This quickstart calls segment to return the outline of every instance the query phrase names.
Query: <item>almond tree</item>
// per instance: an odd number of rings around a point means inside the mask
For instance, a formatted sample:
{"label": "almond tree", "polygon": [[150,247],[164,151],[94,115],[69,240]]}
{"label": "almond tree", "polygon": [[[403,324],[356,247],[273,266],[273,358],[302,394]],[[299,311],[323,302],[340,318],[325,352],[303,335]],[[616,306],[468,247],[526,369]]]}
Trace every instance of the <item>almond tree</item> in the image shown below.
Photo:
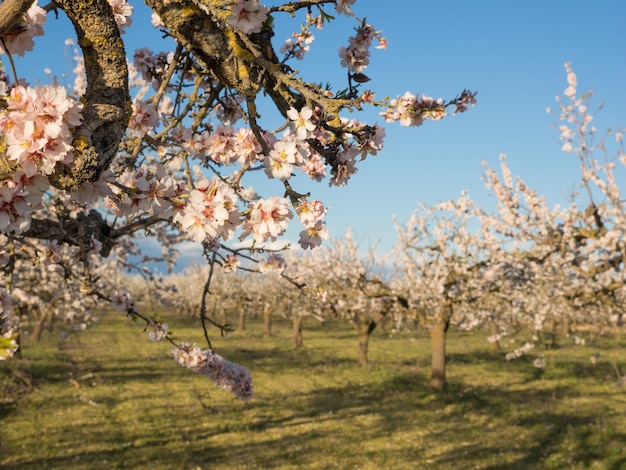
{"label": "almond tree", "polygon": [[297,280],[301,280],[306,283],[305,291],[308,295],[308,303],[304,305],[307,313],[319,319],[337,319],[348,322],[358,333],[358,364],[365,365],[368,361],[368,348],[371,335],[377,326],[381,324],[394,305],[395,295],[390,289],[382,271],[383,267],[371,249],[368,253],[361,253],[359,244],[349,230],[342,238],[332,240],[330,244],[324,246],[317,250],[289,258],[288,274]]}
{"label": "almond tree", "polygon": [[399,301],[407,310],[407,314],[416,317],[419,324],[429,332],[432,346],[431,387],[441,389],[446,388],[446,335],[454,317],[458,320],[464,317],[467,311],[476,308],[474,304],[486,295],[481,273],[489,262],[489,240],[485,239],[477,217],[480,212],[474,205],[468,194],[464,193],[455,201],[442,202],[429,207],[420,203],[405,226],[395,223],[399,239],[395,254],[397,263],[402,267],[404,278],[394,285]]}
{"label": "almond tree", "polygon": [[[203,254],[210,266],[203,298],[207,295],[214,266],[227,263],[228,255],[245,253],[235,239],[254,249],[248,255],[255,259],[266,245],[281,238],[294,218],[302,225],[300,244],[307,249],[318,246],[326,235],[323,215],[313,216],[305,209],[312,199],[292,186],[292,175],[297,173],[337,186],[345,186],[367,155],[377,155],[383,145],[384,127],[345,116],[369,106],[377,107],[386,121],[414,126],[465,110],[475,102],[474,94],[466,90],[453,99],[444,100],[408,93],[393,99],[377,99],[373,91],[364,88],[372,46],[386,47],[386,40],[374,26],[357,16],[350,0],[310,0],[267,7],[255,0],[201,1],[145,1],[153,13],[152,22],[164,35],[162,53],[143,48],[132,52],[125,49],[124,32],[134,27],[145,27],[148,18],[134,18],[132,5],[123,0],[56,1],[42,8],[31,0],[6,0],[0,4],[0,43],[12,73],[0,86],[2,94],[0,164],[0,230],[14,246],[38,240],[53,240],[68,247],[83,268],[66,270],[69,279],[81,284],[86,295],[111,302],[126,315],[146,321],[151,339],[166,339],[174,345],[174,358],[185,367],[206,374],[223,387],[246,399],[252,392],[247,372],[216,354],[210,341],[206,301],[201,304],[201,323],[208,350],[170,336],[157,321],[140,312],[128,291],[102,292],[95,281],[94,262],[85,255],[97,243],[100,257],[108,258],[121,243],[139,255],[138,235],[147,235],[162,245],[167,258],[173,260],[176,243],[190,240],[202,246]],[[33,38],[56,26],[45,21],[52,12],[66,15],[75,28],[74,44],[80,46],[77,79],[70,90],[58,84],[31,86],[13,57],[27,54],[34,46]],[[305,57],[313,39],[312,28],[320,28],[333,19],[332,11],[353,18],[357,30],[340,49],[337,61],[346,69],[346,83],[330,86],[310,83],[289,64]],[[304,22],[280,50],[275,49],[273,24],[294,19]],[[257,195],[251,186],[256,174],[275,180],[281,185],[276,194]],[[14,341],[15,333],[3,326],[3,349]],[[15,263],[8,261],[4,266],[5,285],[11,290],[10,276]],[[274,111],[261,113],[260,95],[268,98]],[[3,310],[4,325],[9,312]]]}
{"label": "almond tree", "polygon": [[[498,208],[493,214],[481,213],[481,221],[493,243],[494,248],[490,256],[493,261],[487,275],[493,280],[493,289],[500,292],[500,304],[499,319],[501,326],[497,338],[509,335],[513,321],[535,331],[531,340],[509,354],[507,358],[519,357],[543,339],[546,328],[554,345],[557,325],[561,325],[565,331],[577,324],[606,325],[620,321],[624,312],[622,301],[625,285],[624,264],[626,253],[624,198],[617,183],[619,175],[624,173],[626,163],[621,132],[610,132],[598,139],[598,131],[593,125],[594,117],[588,110],[591,92],[578,96],[576,78],[570,66],[566,64],[568,86],[560,99],[559,128],[563,151],[577,156],[581,169],[579,191],[572,194],[568,205],[551,207],[518,176],[514,176],[502,156],[500,173],[486,165],[486,183],[497,198]],[[481,323],[481,311],[475,311],[471,322]],[[617,143],[613,156],[609,151]]]}

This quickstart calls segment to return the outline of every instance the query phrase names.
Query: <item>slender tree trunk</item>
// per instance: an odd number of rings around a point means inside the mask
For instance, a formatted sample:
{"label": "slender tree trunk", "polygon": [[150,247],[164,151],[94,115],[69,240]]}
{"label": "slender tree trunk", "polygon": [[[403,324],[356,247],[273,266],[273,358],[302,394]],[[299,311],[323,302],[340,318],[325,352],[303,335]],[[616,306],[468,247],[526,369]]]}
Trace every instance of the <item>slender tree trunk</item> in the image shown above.
{"label": "slender tree trunk", "polygon": [[557,335],[559,323],[555,321],[553,321],[552,326],[550,332],[550,341],[549,348],[552,349],[558,347],[557,341],[558,333]]}
{"label": "slender tree trunk", "polygon": [[438,390],[443,390],[446,386],[446,334],[448,326],[448,322],[442,321],[430,330],[432,352],[431,375],[430,386]]}
{"label": "slender tree trunk", "polygon": [[303,343],[302,327],[303,323],[303,316],[295,314],[292,316],[293,328],[293,340],[294,348],[298,348],[302,347]]}
{"label": "slender tree trunk", "polygon": [[[493,319],[489,319],[488,323],[489,329],[491,335],[494,336],[498,334],[498,329],[496,323]],[[492,349],[496,350],[500,350],[500,342],[499,340],[492,342]]]}
{"label": "slender tree trunk", "polygon": [[18,329],[18,334],[15,340],[17,345],[17,348],[13,356],[15,358],[21,358],[22,356],[22,334]]}
{"label": "slender tree trunk", "polygon": [[264,326],[263,335],[266,337],[271,337],[272,335],[272,320],[271,316],[272,310],[270,307],[266,307],[263,312],[263,320]]}
{"label": "slender tree trunk", "polygon": [[362,324],[358,327],[359,339],[358,362],[360,366],[365,366],[368,362],[368,351],[369,341],[372,333],[377,325],[373,320],[368,323]]}
{"label": "slender tree trunk", "polygon": [[36,342],[40,341],[44,327],[49,318],[51,314],[50,312],[47,312],[35,322],[33,330],[30,336],[32,340]]}
{"label": "slender tree trunk", "polygon": [[246,326],[246,313],[244,309],[239,310],[238,325],[238,331],[244,331]]}

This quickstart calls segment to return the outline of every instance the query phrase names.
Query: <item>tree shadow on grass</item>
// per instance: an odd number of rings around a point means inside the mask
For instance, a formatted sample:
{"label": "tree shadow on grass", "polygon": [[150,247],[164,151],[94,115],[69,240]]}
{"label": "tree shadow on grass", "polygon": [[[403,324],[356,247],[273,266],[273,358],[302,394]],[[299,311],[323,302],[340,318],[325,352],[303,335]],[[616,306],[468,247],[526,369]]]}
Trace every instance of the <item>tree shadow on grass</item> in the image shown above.
{"label": "tree shadow on grass", "polygon": [[[316,390],[304,397],[307,402],[305,415],[315,420],[317,415],[327,420],[329,407],[338,419],[350,419],[357,415],[376,415],[378,424],[358,437],[364,441],[382,434],[390,437],[414,428],[420,409],[443,418],[443,424],[429,433],[430,445],[447,442],[452,449],[435,458],[433,468],[487,468],[491,469],[570,468],[575,465],[586,467],[605,460],[619,458],[622,452],[621,443],[626,442],[626,432],[606,427],[605,416],[597,415],[598,409],[575,409],[563,412],[548,410],[557,397],[579,393],[564,386],[552,386],[534,389],[512,390],[455,383],[443,392],[435,392],[427,387],[427,379],[417,374],[406,374],[394,378],[376,387],[349,386]],[[533,444],[521,449],[514,449],[517,428],[531,435]],[[506,456],[505,463],[486,463],[494,460],[494,456]],[[486,442],[481,439],[486,433],[498,433]],[[598,403],[607,398],[605,394],[598,392],[596,396]],[[623,460],[613,460],[613,468],[617,468]],[[491,431],[484,428],[485,423],[494,423]]]}

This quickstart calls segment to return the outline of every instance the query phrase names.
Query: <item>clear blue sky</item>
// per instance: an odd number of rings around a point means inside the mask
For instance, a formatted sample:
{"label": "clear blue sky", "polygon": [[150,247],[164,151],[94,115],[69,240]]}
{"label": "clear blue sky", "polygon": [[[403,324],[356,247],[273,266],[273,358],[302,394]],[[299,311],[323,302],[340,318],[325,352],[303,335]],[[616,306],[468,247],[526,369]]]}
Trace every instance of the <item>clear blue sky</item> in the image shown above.
{"label": "clear blue sky", "polygon": [[[481,180],[483,159],[496,166],[499,154],[506,153],[510,167],[531,186],[547,196],[551,204],[564,202],[564,195],[573,189],[578,178],[577,161],[562,153],[553,127],[554,117],[546,113],[546,107],[556,108],[555,95],[561,94],[566,85],[563,63],[569,60],[578,77],[579,91],[594,90],[596,104],[605,103],[598,122],[600,127],[626,126],[626,43],[623,32],[626,2],[619,0],[594,2],[577,0],[476,1],[441,1],[436,2],[359,0],[353,7],[355,13],[382,30],[389,43],[386,51],[372,50],[371,65],[365,72],[372,80],[367,85],[380,96],[402,94],[406,91],[451,99],[465,88],[478,91],[478,105],[466,113],[413,129],[386,123],[387,135],[385,148],[378,157],[368,157],[346,188],[328,188],[327,183],[313,184],[297,179],[295,188],[310,192],[331,207],[326,223],[334,236],[339,236],[350,226],[366,244],[379,243],[380,252],[389,252],[397,241],[392,219],[393,213],[402,221],[410,215],[419,200],[431,203],[456,197],[466,188],[479,204],[492,204]],[[316,38],[306,59],[292,64],[304,77],[317,82],[335,82],[337,89],[345,86],[345,69],[340,68],[337,50],[353,32],[350,21],[342,18],[320,31],[314,31]],[[51,34],[36,41],[38,52],[19,65],[29,79],[49,66],[56,75],[68,70],[61,60],[63,39],[70,36],[67,22],[50,17],[46,29]],[[143,45],[160,51],[164,48],[158,34],[154,32],[142,2],[131,2],[137,7],[134,22],[127,35],[129,53]],[[286,17],[278,17],[275,41],[277,50],[291,32],[299,29],[299,21],[291,21]],[[382,121],[375,110],[359,117],[368,122]],[[300,227],[294,227],[290,235],[295,241]],[[140,41],[151,38],[149,44]]]}

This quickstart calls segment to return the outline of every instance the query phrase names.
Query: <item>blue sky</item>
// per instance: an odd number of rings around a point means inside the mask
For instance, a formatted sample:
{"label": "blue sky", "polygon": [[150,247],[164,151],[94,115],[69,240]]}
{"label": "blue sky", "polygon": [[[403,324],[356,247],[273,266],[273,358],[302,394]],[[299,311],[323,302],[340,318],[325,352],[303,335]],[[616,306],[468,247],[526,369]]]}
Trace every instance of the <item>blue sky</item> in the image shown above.
{"label": "blue sky", "polygon": [[[481,206],[493,203],[481,180],[483,159],[496,166],[500,153],[507,153],[509,166],[531,186],[548,197],[549,204],[562,203],[578,181],[578,166],[572,156],[561,153],[553,116],[546,114],[546,107],[556,108],[555,96],[566,88],[564,62],[569,61],[578,77],[579,91],[594,90],[594,104],[605,103],[597,123],[601,127],[626,127],[626,44],[623,33],[626,3],[618,0],[597,2],[574,0],[479,1],[475,2],[443,0],[435,2],[358,0],[352,9],[380,29],[388,40],[388,50],[372,50],[371,65],[365,72],[372,80],[367,85],[379,96],[394,96],[409,91],[447,99],[467,88],[478,92],[478,105],[466,113],[411,129],[386,123],[387,139],[380,156],[367,158],[346,188],[329,188],[326,182],[318,184],[297,179],[295,189],[310,192],[331,207],[326,222],[334,237],[341,235],[349,226],[365,244],[378,244],[381,253],[389,252],[397,241],[391,215],[405,221],[420,200],[430,203],[457,197],[465,188]],[[314,31],[316,39],[306,60],[291,63],[306,80],[336,83],[336,88],[344,88],[346,72],[340,67],[337,51],[353,33],[351,20],[340,18],[321,31]],[[49,34],[37,40],[36,53],[18,64],[18,71],[31,80],[49,66],[56,75],[68,70],[65,62],[45,60],[62,57],[63,39],[72,36],[66,21],[49,18],[46,30]],[[158,33],[154,32],[142,2],[132,2],[137,7],[133,25],[127,34],[129,56],[136,47],[146,46],[158,50],[165,49]],[[299,21],[290,21],[288,15],[276,18],[276,50],[292,31],[299,30]],[[383,123],[375,109],[358,116],[362,121]],[[258,187],[280,189],[276,181]],[[289,234],[294,241],[300,228],[296,227]]]}

